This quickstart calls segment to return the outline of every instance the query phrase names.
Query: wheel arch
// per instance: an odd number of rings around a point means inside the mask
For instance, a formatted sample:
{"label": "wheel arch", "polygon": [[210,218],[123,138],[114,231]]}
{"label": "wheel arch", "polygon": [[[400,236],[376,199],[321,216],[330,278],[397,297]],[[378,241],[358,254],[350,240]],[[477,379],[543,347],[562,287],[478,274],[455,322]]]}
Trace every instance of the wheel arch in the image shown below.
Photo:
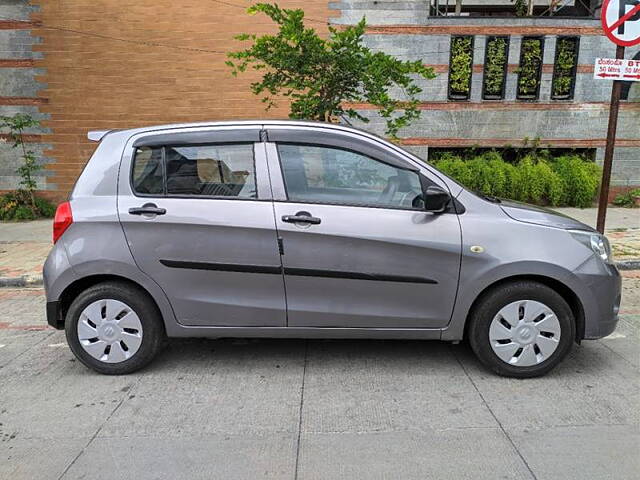
{"label": "wheel arch", "polygon": [[575,340],[578,344],[584,338],[585,326],[585,315],[584,308],[577,294],[568,286],[564,283],[554,278],[542,275],[530,274],[509,276],[498,280],[486,286],[476,297],[468,311],[465,319],[463,339],[467,339],[468,329],[470,324],[469,320],[477,306],[488,293],[506,284],[518,281],[531,281],[540,283],[554,290],[567,302],[571,309],[576,323],[576,335]]}
{"label": "wheel arch", "polygon": [[[57,312],[55,313],[56,323],[55,327],[59,329],[64,328],[65,319],[69,308],[73,302],[82,292],[95,285],[107,282],[115,282],[127,284],[142,291],[152,301],[162,319],[162,311],[156,300],[149,290],[139,283],[123,276],[112,274],[96,274],[86,276],[76,280],[65,287],[61,293],[57,302]],[[166,323],[162,321],[164,330]]]}

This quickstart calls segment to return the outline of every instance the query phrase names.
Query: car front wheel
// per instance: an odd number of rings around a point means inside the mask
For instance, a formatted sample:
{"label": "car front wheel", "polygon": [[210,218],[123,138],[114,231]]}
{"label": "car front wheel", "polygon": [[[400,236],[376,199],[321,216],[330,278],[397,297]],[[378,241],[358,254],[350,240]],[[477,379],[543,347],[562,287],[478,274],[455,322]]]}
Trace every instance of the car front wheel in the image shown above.
{"label": "car front wheel", "polygon": [[500,375],[518,378],[528,378],[544,375],[558,364],[570,352],[575,336],[575,322],[571,309],[562,296],[547,286],[536,282],[520,281],[503,285],[494,289],[482,297],[471,315],[468,333],[470,345],[479,359],[484,365]]}
{"label": "car front wheel", "polygon": [[135,286],[118,282],[105,282],[91,287],[80,294],[71,305],[66,315],[65,330],[68,343],[75,356],[86,366],[100,373],[107,374],[126,374],[136,371],[149,363],[160,349],[164,339],[164,331],[157,307],[147,294]]}

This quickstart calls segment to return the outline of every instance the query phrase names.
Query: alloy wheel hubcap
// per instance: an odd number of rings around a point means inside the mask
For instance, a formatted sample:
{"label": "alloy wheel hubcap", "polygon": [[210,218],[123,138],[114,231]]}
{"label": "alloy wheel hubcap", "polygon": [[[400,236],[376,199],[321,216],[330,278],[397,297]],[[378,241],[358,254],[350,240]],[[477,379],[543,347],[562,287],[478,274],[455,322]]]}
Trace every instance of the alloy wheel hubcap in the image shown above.
{"label": "alloy wheel hubcap", "polygon": [[142,324],[137,314],[129,306],[122,302],[114,299],[104,299],[93,302],[83,310],[78,321],[77,328],[78,339],[82,348],[94,358],[105,363],[119,363],[132,357],[140,347],[142,340]]}
{"label": "alloy wheel hubcap", "polygon": [[493,351],[502,361],[509,364],[522,367],[537,365],[548,359],[556,350],[559,344],[561,329],[558,318],[550,308],[541,302],[530,300],[523,300],[508,304],[497,312],[490,325],[489,334],[490,345]]}

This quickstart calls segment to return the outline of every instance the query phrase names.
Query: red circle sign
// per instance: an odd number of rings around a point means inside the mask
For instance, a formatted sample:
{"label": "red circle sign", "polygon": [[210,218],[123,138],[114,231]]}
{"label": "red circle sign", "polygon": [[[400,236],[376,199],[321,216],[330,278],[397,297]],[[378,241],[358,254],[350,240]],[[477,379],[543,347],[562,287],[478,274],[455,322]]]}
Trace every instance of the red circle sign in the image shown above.
{"label": "red circle sign", "polygon": [[601,16],[602,26],[607,37],[613,42],[621,46],[633,46],[640,43],[640,0],[605,0],[601,12]]}

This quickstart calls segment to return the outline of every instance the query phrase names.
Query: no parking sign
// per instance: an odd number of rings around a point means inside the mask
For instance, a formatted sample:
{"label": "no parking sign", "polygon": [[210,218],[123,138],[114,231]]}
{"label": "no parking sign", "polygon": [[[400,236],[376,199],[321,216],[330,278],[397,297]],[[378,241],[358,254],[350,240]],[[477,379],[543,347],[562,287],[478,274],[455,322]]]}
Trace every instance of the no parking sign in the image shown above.
{"label": "no parking sign", "polygon": [[605,33],[610,40],[620,46],[633,46],[640,43],[640,0],[605,0],[603,6],[601,15],[602,25]]}

